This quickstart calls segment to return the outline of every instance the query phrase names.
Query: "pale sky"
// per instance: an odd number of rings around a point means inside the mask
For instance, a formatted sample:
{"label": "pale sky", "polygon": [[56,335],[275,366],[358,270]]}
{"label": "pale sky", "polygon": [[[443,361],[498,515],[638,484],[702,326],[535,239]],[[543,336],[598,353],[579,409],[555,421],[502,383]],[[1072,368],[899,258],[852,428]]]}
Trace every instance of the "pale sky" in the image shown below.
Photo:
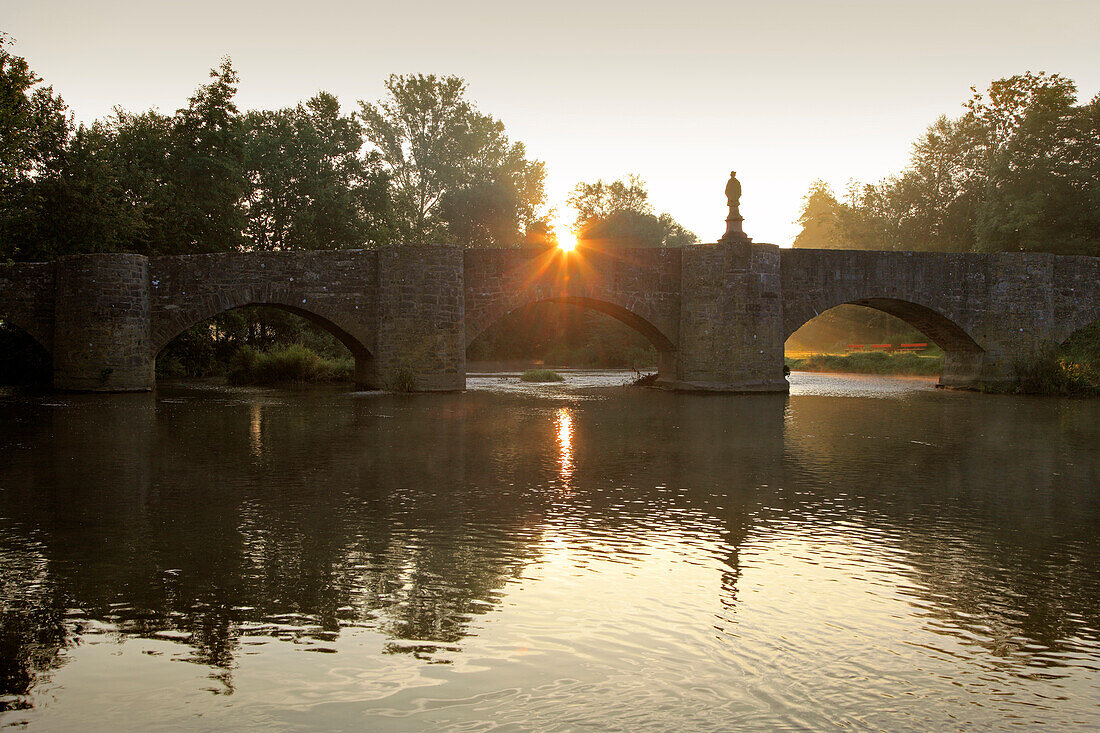
{"label": "pale sky", "polygon": [[939,114],[958,115],[971,87],[1028,70],[1061,73],[1077,82],[1082,102],[1100,91],[1100,1],[1090,0],[909,2],[800,0],[763,2],[663,1],[451,2],[289,1],[134,0],[66,2],[59,0],[0,0],[0,28],[15,38],[14,51],[61,94],[82,122],[106,115],[115,104],[134,111],[155,107],[168,114],[178,108],[224,54],[230,56],[242,79],[237,100],[241,109],[289,107],[323,89],[336,94],[349,111],[358,99],[377,100],[389,73],[455,74],[464,77],[479,108],[503,121],[510,138],[524,142],[530,156],[547,162],[549,203],[560,207],[576,182],[638,174],[646,180],[655,209],[668,212],[707,242],[724,232],[725,200],[722,192],[730,170],[737,170],[744,189],[741,208],[746,233],[758,242],[791,243],[802,198],[813,179],[824,178],[840,194],[850,178],[870,182],[904,167],[912,143]]}

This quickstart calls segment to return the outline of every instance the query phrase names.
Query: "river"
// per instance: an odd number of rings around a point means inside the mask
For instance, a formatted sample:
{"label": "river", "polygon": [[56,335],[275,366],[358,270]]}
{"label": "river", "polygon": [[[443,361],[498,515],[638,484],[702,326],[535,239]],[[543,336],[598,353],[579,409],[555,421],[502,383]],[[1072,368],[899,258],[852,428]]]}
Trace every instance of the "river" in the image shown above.
{"label": "river", "polygon": [[524,385],[513,376],[473,375],[464,394],[413,395],[172,385],[153,393],[110,396],[0,393],[0,723],[35,730],[171,730],[572,731],[887,730],[1100,729],[1100,401],[986,395],[937,390],[929,380],[794,374],[791,395],[688,395],[622,386],[630,374],[581,371],[554,385]]}

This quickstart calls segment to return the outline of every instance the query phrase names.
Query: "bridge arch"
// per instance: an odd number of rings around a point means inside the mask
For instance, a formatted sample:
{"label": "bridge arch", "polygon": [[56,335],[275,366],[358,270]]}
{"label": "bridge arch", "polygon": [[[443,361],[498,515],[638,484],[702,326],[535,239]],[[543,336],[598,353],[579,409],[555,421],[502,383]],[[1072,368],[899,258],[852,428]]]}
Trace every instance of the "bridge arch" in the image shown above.
{"label": "bridge arch", "polygon": [[784,340],[788,339],[797,330],[814,318],[828,310],[841,305],[858,305],[886,313],[899,319],[920,331],[945,351],[961,351],[981,353],[982,349],[972,337],[959,325],[939,311],[911,300],[895,297],[869,297],[806,305],[792,314],[784,313]]}
{"label": "bridge arch", "polygon": [[274,292],[269,287],[244,287],[227,294],[221,294],[217,297],[204,297],[177,309],[161,308],[165,311],[159,319],[155,317],[151,342],[153,360],[174,339],[189,329],[221,314],[242,308],[256,306],[276,308],[301,317],[313,325],[331,334],[351,352],[355,363],[355,385],[361,389],[375,384],[373,355],[362,335],[356,334],[356,325],[345,322],[347,317],[333,312],[322,304],[311,303],[309,299],[283,292]]}
{"label": "bridge arch", "polygon": [[0,384],[48,383],[51,375],[52,354],[40,337],[36,336],[32,329],[26,327],[0,313]]}
{"label": "bridge arch", "polygon": [[0,309],[0,326],[7,326],[30,337],[47,355],[52,355],[52,339],[39,328],[36,323],[9,314]]}
{"label": "bridge arch", "polygon": [[204,298],[181,308],[170,311],[162,319],[155,319],[151,341],[154,358],[171,341],[190,328],[225,312],[251,306],[265,306],[278,308],[302,317],[313,324],[330,333],[345,345],[357,360],[370,358],[371,354],[364,339],[354,334],[355,325],[343,323],[344,318],[321,305],[310,303],[308,298],[302,298],[284,293],[275,293],[265,288],[242,288],[230,294]]}
{"label": "bridge arch", "polygon": [[659,374],[671,378],[675,374],[676,345],[665,333],[647,318],[630,308],[595,295],[577,295],[541,293],[509,302],[507,308],[499,308],[489,315],[467,320],[466,331],[466,344],[467,348],[493,325],[530,306],[542,303],[558,303],[575,306],[603,313],[617,320],[645,337],[658,353]]}
{"label": "bridge arch", "polygon": [[1083,330],[1095,324],[1100,323],[1100,300],[1083,305],[1068,318],[1058,324],[1052,331],[1050,341],[1055,344],[1061,345]]}
{"label": "bridge arch", "polygon": [[675,351],[676,347],[664,333],[644,317],[621,305],[597,298],[572,295],[548,295],[523,300],[495,313],[490,317],[486,317],[468,322],[466,329],[466,343],[467,347],[491,326],[503,319],[529,306],[545,302],[564,303],[603,312],[637,331],[647,338],[658,351]]}
{"label": "bridge arch", "polygon": [[963,385],[971,383],[980,377],[984,350],[964,328],[952,319],[935,309],[905,297],[891,296],[853,298],[805,304],[791,312],[784,312],[784,342],[799,329],[822,313],[842,305],[856,305],[879,311],[895,317],[924,334],[932,342],[944,351],[945,357],[941,383],[947,385]]}

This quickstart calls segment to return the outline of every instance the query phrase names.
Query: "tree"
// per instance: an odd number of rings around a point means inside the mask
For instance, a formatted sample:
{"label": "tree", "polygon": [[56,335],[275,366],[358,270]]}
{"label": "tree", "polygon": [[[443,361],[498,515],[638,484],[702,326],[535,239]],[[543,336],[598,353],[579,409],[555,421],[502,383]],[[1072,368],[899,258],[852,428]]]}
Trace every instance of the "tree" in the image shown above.
{"label": "tree", "polygon": [[[994,81],[985,93],[974,92],[960,118],[939,117],[914,145],[909,164],[901,173],[873,184],[851,184],[844,202],[839,202],[822,182],[815,181],[804,199],[796,247],[954,251],[1026,251],[1100,255],[1100,96],[1086,105],[1076,106],[1076,86],[1064,76],[1028,73]],[[806,325],[796,336],[805,346],[813,342],[818,348],[879,333],[875,340],[894,340],[890,325],[882,314],[839,308]]]}
{"label": "tree", "polygon": [[643,214],[652,214],[652,208],[649,203],[644,181],[638,175],[630,174],[626,181],[618,180],[606,184],[600,179],[593,183],[578,182],[568,200],[568,204],[577,211],[576,226],[581,229],[598,220],[605,220],[619,212],[628,211]]}
{"label": "tree", "polygon": [[523,143],[509,143],[502,123],[480,112],[465,98],[466,83],[456,76],[412,75],[391,75],[386,83],[387,97],[377,104],[360,101],[360,114],[367,140],[376,147],[392,183],[398,236],[418,244],[437,237],[467,245],[500,245],[517,243],[526,224],[537,220],[536,211],[544,200],[544,164],[527,159]]}
{"label": "tree", "polygon": [[803,228],[792,243],[795,248],[833,249],[846,248],[847,241],[841,236],[840,223],[842,206],[826,183],[819,179],[813,182],[803,200],[802,210],[798,222]]}
{"label": "tree", "polygon": [[579,234],[578,238],[590,246],[606,248],[641,247],[667,247],[682,246],[697,242],[698,238],[678,223],[667,213],[655,215],[649,202],[644,180],[632,174],[626,181],[618,180],[608,183],[598,180],[594,183],[578,183],[568,200],[568,204],[577,211],[575,226]]}
{"label": "tree", "polygon": [[363,128],[354,114],[341,115],[337,97],[322,91],[304,104],[276,111],[254,111],[245,115],[245,166],[251,189],[247,204],[248,223],[245,229],[249,247],[262,250],[356,248],[390,240],[391,215],[388,182],[377,153],[361,155]]}
{"label": "tree", "polygon": [[191,251],[224,251],[242,248],[246,220],[244,202],[248,189],[244,168],[244,140],[242,119],[234,100],[239,79],[227,56],[218,68],[210,70],[211,82],[198,88],[185,107],[177,111],[172,123],[171,165],[177,206],[174,212],[181,237],[178,246]]}
{"label": "tree", "polygon": [[41,214],[43,203],[40,181],[55,180],[61,165],[61,158],[73,124],[65,103],[49,86],[41,86],[42,79],[31,71],[25,59],[11,54],[7,49],[11,42],[10,37],[0,31],[0,257],[27,259],[37,254],[27,246],[34,240],[30,233]]}
{"label": "tree", "polygon": [[[985,94],[975,92],[958,119],[939,118],[914,145],[909,164],[903,172],[874,184],[852,185],[845,202],[836,208],[836,223],[829,236],[841,246],[862,249],[957,251],[1037,251],[1084,254],[1100,254],[1100,100],[1077,107],[1075,84],[1063,76],[1027,73],[992,82]],[[821,240],[821,211],[816,207],[804,223],[798,242]],[[814,199],[814,207],[829,204],[822,199]],[[808,197],[816,196],[813,185]]]}
{"label": "tree", "polygon": [[1088,105],[1076,107],[1076,86],[1061,75],[1025,74],[994,82],[985,97],[976,94],[968,106],[972,114],[986,125],[989,140],[983,151],[987,175],[983,200],[977,206],[975,229],[979,248],[988,251],[1047,251],[1065,254],[1100,254],[1100,106],[1100,97],[1094,98]]}
{"label": "tree", "polygon": [[59,95],[54,94],[51,86],[40,86],[42,79],[32,72],[24,58],[10,54],[5,47],[11,45],[10,37],[0,31],[0,185],[6,185],[42,172],[54,167],[70,132],[71,124],[66,105]]}

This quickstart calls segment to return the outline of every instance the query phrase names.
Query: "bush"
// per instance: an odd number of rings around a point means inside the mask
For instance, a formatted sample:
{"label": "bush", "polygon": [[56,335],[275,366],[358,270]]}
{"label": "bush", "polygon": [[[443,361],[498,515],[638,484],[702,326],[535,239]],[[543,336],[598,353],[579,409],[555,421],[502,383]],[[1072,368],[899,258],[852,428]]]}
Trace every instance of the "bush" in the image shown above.
{"label": "bush", "polygon": [[342,381],[350,381],[354,373],[354,361],[349,359],[326,359],[302,344],[291,344],[263,352],[248,346],[240,348],[229,362],[228,381],[233,384],[256,384],[267,385],[283,383],[320,383]]}
{"label": "bush", "polygon": [[1100,395],[1100,365],[1083,361],[1073,361],[1056,350],[1048,350],[1028,359],[1019,360],[1014,364],[1017,382],[1012,391],[1021,394],[1036,394],[1074,396]]}
{"label": "bush", "polygon": [[547,369],[526,370],[520,377],[521,381],[528,382],[562,382],[564,378],[557,372]]}
{"label": "bush", "polygon": [[392,369],[386,382],[388,387],[391,391],[407,393],[415,391],[416,387],[416,373],[410,366],[403,364]]}

